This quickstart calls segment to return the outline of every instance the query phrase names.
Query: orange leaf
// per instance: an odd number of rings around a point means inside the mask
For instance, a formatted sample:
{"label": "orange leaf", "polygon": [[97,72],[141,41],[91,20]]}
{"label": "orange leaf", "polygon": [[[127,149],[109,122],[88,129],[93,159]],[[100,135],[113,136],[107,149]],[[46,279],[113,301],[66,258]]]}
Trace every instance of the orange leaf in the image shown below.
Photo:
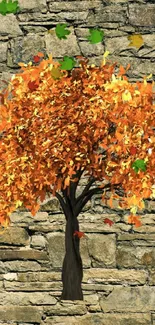
{"label": "orange leaf", "polygon": [[130,148],[130,154],[132,154],[132,155],[136,154],[137,150],[137,148],[133,146]]}
{"label": "orange leaf", "polygon": [[139,221],[140,216],[134,216],[132,215],[128,217],[128,222],[131,224],[135,224],[136,227],[140,227],[142,224],[140,220]]}
{"label": "orange leaf", "polygon": [[109,226],[111,226],[115,223],[113,221],[108,218],[105,218],[104,221],[105,224],[109,224]]}
{"label": "orange leaf", "polygon": [[31,81],[33,82],[29,81],[28,84],[29,89],[32,91],[37,89],[38,87],[38,86],[35,81]]}
{"label": "orange leaf", "polygon": [[33,59],[35,63],[36,63],[40,62],[40,58],[37,54],[37,56],[34,56]]}
{"label": "orange leaf", "polygon": [[84,232],[75,231],[73,235],[74,237],[75,235],[79,237],[77,238],[85,237],[85,236]]}

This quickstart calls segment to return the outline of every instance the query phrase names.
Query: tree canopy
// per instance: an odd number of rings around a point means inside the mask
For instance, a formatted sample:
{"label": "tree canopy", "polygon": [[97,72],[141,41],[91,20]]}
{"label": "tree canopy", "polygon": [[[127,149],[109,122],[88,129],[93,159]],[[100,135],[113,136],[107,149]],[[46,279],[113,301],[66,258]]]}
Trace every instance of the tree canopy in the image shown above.
{"label": "tree canopy", "polygon": [[[128,65],[126,70],[120,66],[118,75],[114,74],[116,63],[110,65],[104,61],[100,67],[90,66],[87,59],[77,56],[80,61],[80,68],[75,68],[70,72],[59,69],[60,64],[53,61],[51,54],[47,60],[43,59],[36,65],[31,62],[27,64],[19,63],[23,71],[13,77],[7,89],[1,93],[1,102],[0,106],[1,118],[0,130],[2,133],[0,141],[0,224],[7,227],[10,222],[10,214],[23,204],[35,215],[40,206],[38,199],[44,201],[46,190],[54,195],[62,189],[66,189],[71,196],[71,181],[76,182],[77,178],[71,179],[79,170],[85,171],[89,175],[100,181],[103,189],[102,200],[106,200],[106,191],[103,181],[107,180],[112,186],[112,193],[108,204],[112,205],[112,197],[119,198],[120,207],[130,208],[131,215],[128,222],[138,222],[138,216],[134,216],[138,208],[142,210],[145,206],[143,198],[155,197],[155,136],[153,128],[155,117],[155,105],[153,105],[153,84],[147,82],[147,77],[144,78],[144,82],[129,83],[128,78],[124,75],[131,65]],[[122,186],[126,196],[121,197],[116,194],[113,188],[117,184]],[[38,52],[38,57],[43,57],[42,53]],[[7,99],[11,91],[12,99]],[[103,152],[99,153],[98,148],[102,148]]]}

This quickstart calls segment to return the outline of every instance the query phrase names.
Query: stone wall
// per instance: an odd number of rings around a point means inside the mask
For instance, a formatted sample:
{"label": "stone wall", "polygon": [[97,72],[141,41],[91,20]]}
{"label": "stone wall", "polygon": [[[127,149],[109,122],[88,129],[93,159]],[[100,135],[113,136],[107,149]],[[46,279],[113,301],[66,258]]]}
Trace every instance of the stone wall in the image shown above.
{"label": "stone wall", "polygon": [[[80,230],[86,233],[86,237],[81,239],[80,249],[83,262],[84,275],[82,285],[85,300],[73,302],[60,300],[62,288],[61,275],[62,264],[64,256],[64,242],[65,220],[62,210],[57,199],[52,197],[46,198],[36,216],[32,217],[29,211],[21,207],[11,215],[11,225],[4,233],[0,234],[0,324],[27,325],[31,324],[51,325],[55,324],[64,325],[97,325],[155,325],[155,200],[145,200],[146,209],[141,213],[143,226],[136,228],[126,222],[130,211],[118,209],[117,201],[114,201],[114,209],[109,208],[101,202],[101,195],[96,195],[87,204],[79,216]],[[154,1],[140,0],[135,1],[121,0],[62,1],[38,0],[18,0],[21,10],[18,14],[0,15],[0,89],[4,87],[2,80],[8,81],[12,75],[19,71],[18,61],[28,63],[37,52],[51,53],[56,61],[66,55],[72,56],[81,55],[89,58],[89,62],[99,66],[105,49],[111,52],[110,59],[126,66],[129,62],[132,66],[127,75],[130,81],[142,80],[143,76],[152,73],[155,77],[155,5]],[[49,29],[54,29],[58,23],[67,23],[71,32],[66,40],[60,40],[53,34],[48,33]],[[105,37],[102,43],[90,44],[86,37],[89,33],[89,28],[98,27],[104,31]],[[133,33],[140,33],[144,40],[144,46],[138,50],[134,47],[129,47],[127,36]],[[83,176],[78,187],[77,196],[88,179]],[[103,222],[106,217],[115,222],[111,227]]]}

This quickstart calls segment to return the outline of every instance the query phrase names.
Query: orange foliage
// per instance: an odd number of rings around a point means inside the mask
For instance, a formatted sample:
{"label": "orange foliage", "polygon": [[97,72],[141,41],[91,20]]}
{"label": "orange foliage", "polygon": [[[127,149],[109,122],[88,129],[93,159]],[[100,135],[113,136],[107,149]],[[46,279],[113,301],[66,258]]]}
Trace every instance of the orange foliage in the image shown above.
{"label": "orange foliage", "polygon": [[[20,62],[23,71],[12,78],[10,84],[1,96],[3,100],[0,105],[1,118],[0,131],[6,131],[5,137],[0,139],[0,211],[3,216],[0,220],[1,224],[6,223],[6,217],[9,223],[9,215],[23,203],[35,215],[39,208],[38,198],[43,200],[47,187],[53,186],[50,191],[54,196],[57,190],[69,188],[72,177],[78,169],[83,168],[91,175],[102,181],[106,179],[112,184],[121,183],[127,196],[121,198],[120,206],[131,208],[136,206],[141,209],[145,206],[142,200],[151,196],[153,192],[152,187],[155,182],[155,138],[153,127],[155,116],[155,107],[152,103],[153,93],[152,88],[154,84],[148,84],[145,78],[143,83],[129,84],[127,77],[122,76],[126,71],[121,65],[119,74],[115,76],[114,71],[116,64],[103,64],[99,67],[89,66],[83,60],[80,68],[70,74],[63,70],[63,75],[58,79],[52,79],[52,69],[58,69],[59,63],[53,61],[52,56],[47,60],[39,60],[41,54],[34,58],[39,64],[34,67],[31,62],[27,65]],[[143,159],[146,163],[146,171],[139,170],[137,174],[131,166],[136,159]],[[93,149],[100,147],[106,150],[107,156],[105,160]],[[109,122],[116,123],[116,132],[109,134]],[[11,90],[13,96],[11,100],[7,98]],[[112,153],[118,154],[116,159],[112,158]],[[109,203],[112,204],[113,191]],[[147,153],[151,147],[152,154]],[[106,199],[103,193],[102,200]]]}

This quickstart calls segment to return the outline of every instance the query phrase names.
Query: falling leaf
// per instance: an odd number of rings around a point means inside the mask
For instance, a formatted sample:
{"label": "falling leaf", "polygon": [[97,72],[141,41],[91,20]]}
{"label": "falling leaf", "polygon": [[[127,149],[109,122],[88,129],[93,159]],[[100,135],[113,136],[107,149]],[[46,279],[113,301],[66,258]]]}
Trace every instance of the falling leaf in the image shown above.
{"label": "falling leaf", "polygon": [[137,148],[133,146],[131,146],[130,151],[130,153],[131,155],[135,155],[137,152]]}
{"label": "falling leaf", "polygon": [[38,55],[33,57],[33,61],[36,63],[40,62],[40,57]]}
{"label": "falling leaf", "polygon": [[139,221],[140,216],[136,216],[132,215],[128,217],[128,223],[133,224],[137,227],[140,227],[142,224],[140,220]]}
{"label": "falling leaf", "polygon": [[104,66],[106,62],[106,59],[105,59],[109,54],[110,52],[109,51],[105,51],[104,56],[103,54],[103,59],[101,65],[102,66]]}
{"label": "falling leaf", "polygon": [[122,100],[124,101],[128,101],[132,99],[131,93],[127,90],[126,89],[124,93],[122,93]]}
{"label": "falling leaf", "polygon": [[137,159],[132,165],[132,167],[135,171],[137,174],[140,168],[143,172],[144,171],[146,170],[146,165],[145,161],[141,159]]}
{"label": "falling leaf", "polygon": [[63,75],[58,67],[57,68],[53,67],[51,71],[51,74],[54,80],[57,79],[58,79],[63,76]]}
{"label": "falling leaf", "polygon": [[10,2],[5,1],[7,0],[2,0],[0,4],[0,12],[2,15],[6,15],[8,13],[16,13],[16,11],[20,9],[18,3],[18,1],[11,2],[13,1],[11,0],[8,1]]}
{"label": "falling leaf", "polygon": [[86,38],[91,42],[89,43],[93,44],[97,43],[102,42],[103,36],[104,36],[104,32],[98,29],[92,29],[94,30],[89,29],[90,35]]}
{"label": "falling leaf", "polygon": [[74,58],[66,56],[64,56],[63,61],[58,61],[61,65],[60,69],[65,70],[70,70],[74,67],[76,62]]}
{"label": "falling leaf", "polygon": [[35,81],[31,81],[33,82],[29,81],[28,84],[29,89],[32,91],[37,89],[38,87],[38,86]]}
{"label": "falling leaf", "polygon": [[128,46],[133,46],[138,48],[139,49],[144,43],[144,41],[141,35],[139,34],[134,34],[136,35],[132,35],[128,36],[128,41],[129,39],[130,43]]}
{"label": "falling leaf", "polygon": [[84,232],[75,231],[73,235],[74,236],[78,236],[78,238],[85,237],[85,236]]}
{"label": "falling leaf", "polygon": [[105,224],[109,224],[109,226],[111,226],[115,223],[113,221],[108,218],[105,218],[104,221]]}
{"label": "falling leaf", "polygon": [[63,39],[67,39],[66,35],[69,35],[71,32],[70,31],[65,29],[67,25],[68,24],[57,24],[56,28],[55,29],[56,34],[57,36],[60,40]]}

